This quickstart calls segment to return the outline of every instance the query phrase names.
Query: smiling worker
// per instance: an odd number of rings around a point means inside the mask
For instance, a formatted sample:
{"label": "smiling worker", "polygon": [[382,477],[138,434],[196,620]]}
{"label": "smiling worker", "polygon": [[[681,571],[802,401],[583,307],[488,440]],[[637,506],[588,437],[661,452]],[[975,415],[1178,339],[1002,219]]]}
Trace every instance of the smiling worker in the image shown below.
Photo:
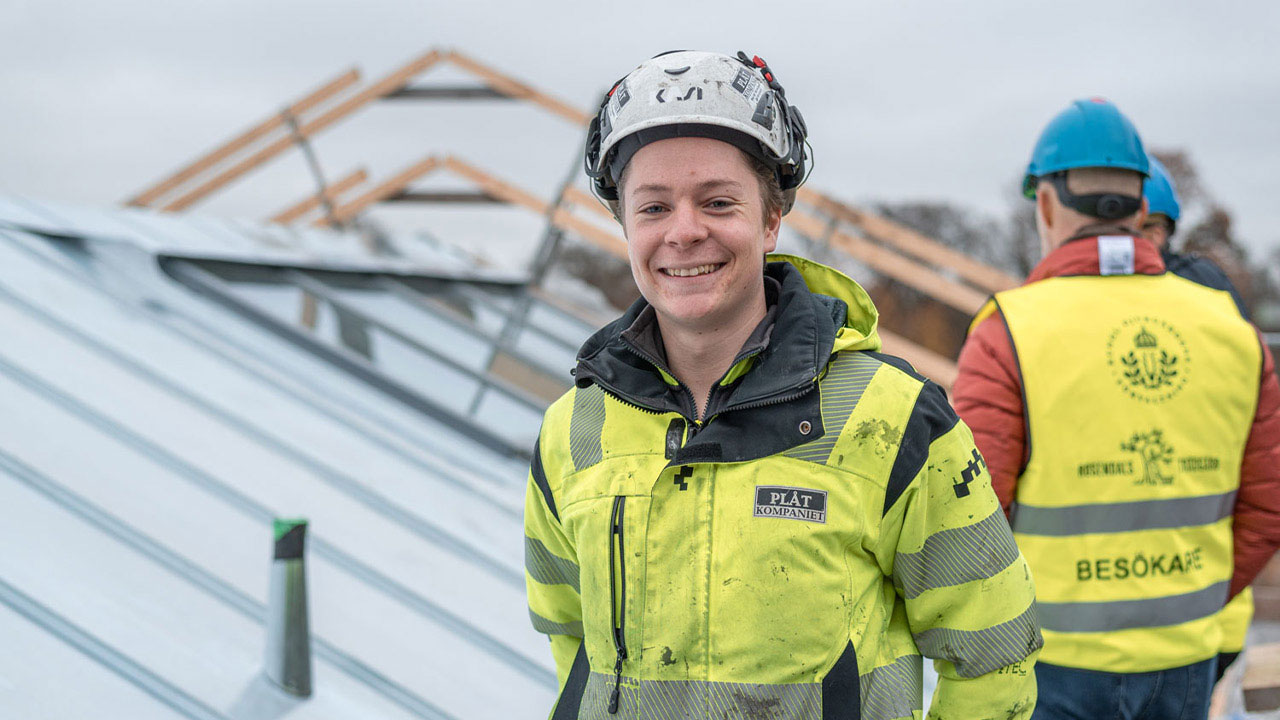
{"label": "smiling worker", "polygon": [[917,718],[921,716],[921,654],[935,658],[940,678],[930,718],[1027,718],[1036,700],[1032,664],[1041,640],[1033,605],[1034,589],[969,432],[948,404],[944,392],[899,359],[879,353],[875,308],[862,288],[841,273],[801,258],[770,254],[806,169],[805,124],[764,61],[702,52],[674,52],[652,58],[615,85],[589,129],[586,172],[623,226],[633,275],[643,297],[580,349],[573,388],[547,411],[534,453],[526,498],[526,579],[533,626],[549,635],[561,689],[552,718]]}

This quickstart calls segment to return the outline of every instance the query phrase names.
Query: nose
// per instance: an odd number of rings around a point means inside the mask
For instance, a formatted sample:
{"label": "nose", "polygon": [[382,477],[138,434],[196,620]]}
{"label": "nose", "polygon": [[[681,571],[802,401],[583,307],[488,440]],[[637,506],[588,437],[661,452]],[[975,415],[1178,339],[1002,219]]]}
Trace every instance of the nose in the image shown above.
{"label": "nose", "polygon": [[695,203],[689,202],[682,202],[676,204],[671,213],[669,226],[664,240],[670,245],[687,246],[705,240],[708,236],[708,228],[701,213]]}

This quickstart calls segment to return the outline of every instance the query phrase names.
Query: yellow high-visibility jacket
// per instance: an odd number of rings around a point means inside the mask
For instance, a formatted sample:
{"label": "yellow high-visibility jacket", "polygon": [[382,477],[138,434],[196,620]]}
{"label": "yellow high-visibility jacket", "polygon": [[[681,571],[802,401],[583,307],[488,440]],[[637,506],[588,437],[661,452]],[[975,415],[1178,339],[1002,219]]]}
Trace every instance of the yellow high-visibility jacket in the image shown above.
{"label": "yellow high-visibility jacket", "polygon": [[940,677],[929,718],[1029,718],[1036,698],[1033,661],[1042,642],[1033,603],[1034,588],[969,433],[946,402],[945,393],[898,359],[879,354],[875,308],[859,285],[834,270],[791,256],[774,256],[765,271],[770,313],[710,397],[703,422],[695,422],[692,397],[664,366],[652,310],[642,302],[587,342],[579,356],[575,387],[547,411],[535,450],[526,499],[526,576],[532,621],[550,639],[562,689],[553,718],[775,718],[795,720],[858,717],[868,720],[921,717],[921,654],[933,658]]}

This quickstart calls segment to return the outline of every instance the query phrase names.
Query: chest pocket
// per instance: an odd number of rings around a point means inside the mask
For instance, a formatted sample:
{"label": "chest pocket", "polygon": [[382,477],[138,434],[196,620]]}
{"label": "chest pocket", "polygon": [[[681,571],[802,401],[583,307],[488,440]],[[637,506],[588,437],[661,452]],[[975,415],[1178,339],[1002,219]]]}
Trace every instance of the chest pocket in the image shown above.
{"label": "chest pocket", "polygon": [[812,682],[834,662],[848,643],[852,608],[874,606],[865,596],[879,592],[883,584],[878,572],[860,572],[855,579],[851,563],[873,568],[858,552],[857,539],[864,535],[860,504],[848,487],[849,479],[814,465],[784,459],[752,466],[722,467],[717,472],[711,529],[713,550],[707,566],[711,578],[709,603],[716,626],[725,630],[716,643],[727,670],[749,673],[753,667],[769,666],[773,677],[785,682]]}

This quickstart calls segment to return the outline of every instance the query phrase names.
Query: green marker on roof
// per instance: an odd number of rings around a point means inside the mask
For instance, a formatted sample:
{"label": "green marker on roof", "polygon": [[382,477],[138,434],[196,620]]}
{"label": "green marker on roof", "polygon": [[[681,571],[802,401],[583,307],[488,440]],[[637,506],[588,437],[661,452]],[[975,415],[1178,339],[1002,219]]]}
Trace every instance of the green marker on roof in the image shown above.
{"label": "green marker on roof", "polygon": [[311,658],[305,568],[305,537],[308,521],[301,518],[275,518],[273,522],[274,549],[269,594],[265,674],[269,680],[291,694],[306,697],[312,693]]}

